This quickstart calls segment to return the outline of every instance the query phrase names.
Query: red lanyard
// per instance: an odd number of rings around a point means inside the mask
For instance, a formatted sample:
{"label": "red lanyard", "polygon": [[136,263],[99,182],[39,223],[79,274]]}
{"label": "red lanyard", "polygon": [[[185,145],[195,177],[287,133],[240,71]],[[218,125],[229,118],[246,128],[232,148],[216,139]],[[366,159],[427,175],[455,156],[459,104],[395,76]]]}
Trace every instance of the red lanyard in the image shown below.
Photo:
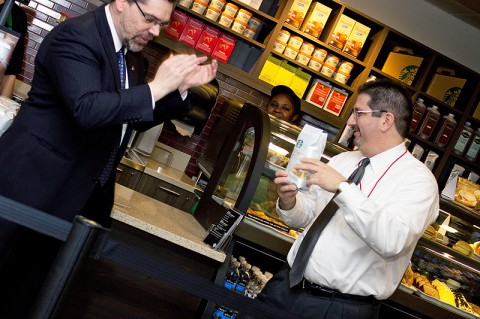
{"label": "red lanyard", "polygon": [[[384,172],[379,178],[376,182],[374,186],[370,192],[367,197],[371,197],[370,196],[376,187],[377,185],[384,176],[395,163],[406,154],[407,150],[404,150],[406,151],[402,154],[392,162]],[[362,189],[362,185],[360,181],[360,189]]]}

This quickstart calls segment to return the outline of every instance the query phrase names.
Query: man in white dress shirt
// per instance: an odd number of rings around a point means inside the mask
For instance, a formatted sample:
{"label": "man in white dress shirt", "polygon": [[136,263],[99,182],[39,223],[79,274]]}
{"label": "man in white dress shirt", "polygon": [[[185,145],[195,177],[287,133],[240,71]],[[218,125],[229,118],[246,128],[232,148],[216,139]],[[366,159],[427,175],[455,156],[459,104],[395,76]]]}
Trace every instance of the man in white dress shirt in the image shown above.
{"label": "man in white dress shirt", "polygon": [[[411,99],[402,86],[388,79],[365,83],[359,90],[356,102],[347,124],[354,128],[354,143],[359,150],[338,154],[327,165],[318,159],[305,158],[294,168],[309,171],[311,175],[308,184],[310,188],[308,192],[299,192],[289,179],[286,171],[278,171],[275,180],[279,197],[276,209],[286,224],[295,227],[305,227],[304,233],[295,241],[287,257],[289,267],[285,267],[269,282],[262,297],[266,301],[307,318],[377,318],[380,306],[379,300],[386,299],[395,291],[401,280],[417,242],[424,231],[438,216],[439,202],[437,181],[428,168],[409,153],[404,144],[410,125],[412,106]],[[293,264],[302,241],[314,221],[335,194],[334,202],[339,206],[334,215],[320,235],[308,260],[303,277],[298,284],[289,280],[290,268]],[[350,183],[347,178],[365,157],[370,159],[369,163],[359,184]]]}

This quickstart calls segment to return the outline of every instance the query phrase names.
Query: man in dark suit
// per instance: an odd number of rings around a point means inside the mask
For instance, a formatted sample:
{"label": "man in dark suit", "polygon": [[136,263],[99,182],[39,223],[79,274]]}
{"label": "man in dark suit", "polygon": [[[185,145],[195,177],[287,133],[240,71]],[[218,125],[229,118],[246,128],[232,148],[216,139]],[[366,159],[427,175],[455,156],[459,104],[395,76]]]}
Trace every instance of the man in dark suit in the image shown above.
{"label": "man in dark suit", "polygon": [[[152,81],[144,84],[146,72],[145,60],[140,52],[168,23],[175,4],[172,0],[117,0],[84,15],[61,23],[46,36],[36,56],[34,76],[28,98],[24,103],[11,126],[0,138],[0,195],[4,196],[69,221],[79,214],[92,219],[108,227],[114,195],[115,167],[124,153],[131,129],[146,130],[164,121],[185,114],[190,108],[187,89],[210,82],[216,75],[217,61],[206,62],[207,58],[183,54],[169,56],[159,67]],[[0,219],[0,282],[5,296],[0,296],[0,318],[15,317],[4,310],[6,306],[23,310],[22,318],[30,307],[59,247],[59,243]],[[116,51],[126,52],[126,65],[118,62]],[[127,71],[121,85],[119,65],[124,66]]]}

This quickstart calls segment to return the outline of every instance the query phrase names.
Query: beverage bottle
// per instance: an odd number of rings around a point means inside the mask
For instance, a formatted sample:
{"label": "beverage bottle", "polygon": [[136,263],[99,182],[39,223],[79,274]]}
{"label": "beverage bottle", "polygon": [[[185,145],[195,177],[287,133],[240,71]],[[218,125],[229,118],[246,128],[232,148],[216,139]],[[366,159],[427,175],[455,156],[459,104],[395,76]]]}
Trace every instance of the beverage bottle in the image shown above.
{"label": "beverage bottle", "polygon": [[236,258],[232,256],[231,259],[229,266],[226,273],[223,285],[226,288],[230,290],[234,290],[238,279],[238,269],[239,263],[236,259]]}
{"label": "beverage bottle", "polygon": [[449,113],[448,115],[444,116],[440,126],[439,132],[438,132],[434,142],[440,147],[443,148],[447,145],[449,141],[455,130],[457,122],[455,121],[454,116],[453,114]]}
{"label": "beverage bottle", "polygon": [[462,129],[462,130],[455,144],[453,149],[454,153],[459,154],[457,155],[462,155],[465,153],[467,146],[469,143],[474,133],[473,129],[471,128],[471,124],[470,122],[466,122]]}
{"label": "beverage bottle", "polygon": [[480,129],[479,127],[475,133],[474,132],[473,138],[469,146],[465,156],[468,160],[472,161],[476,161],[479,157],[480,149]]}
{"label": "beverage bottle", "polygon": [[421,127],[420,125],[419,133],[418,133],[421,138],[428,140],[431,136],[436,127],[441,116],[438,110],[438,106],[433,105],[432,107],[428,107],[424,118]]}
{"label": "beverage bottle", "polygon": [[410,131],[413,132],[417,129],[421,121],[426,110],[426,107],[424,103],[424,99],[418,98],[414,105],[413,111],[411,124],[410,127]]}
{"label": "beverage bottle", "polygon": [[245,262],[241,263],[241,265],[238,272],[239,273],[236,285],[235,286],[235,291],[244,295],[246,287],[250,280],[250,273],[251,265],[249,264],[245,261]]}

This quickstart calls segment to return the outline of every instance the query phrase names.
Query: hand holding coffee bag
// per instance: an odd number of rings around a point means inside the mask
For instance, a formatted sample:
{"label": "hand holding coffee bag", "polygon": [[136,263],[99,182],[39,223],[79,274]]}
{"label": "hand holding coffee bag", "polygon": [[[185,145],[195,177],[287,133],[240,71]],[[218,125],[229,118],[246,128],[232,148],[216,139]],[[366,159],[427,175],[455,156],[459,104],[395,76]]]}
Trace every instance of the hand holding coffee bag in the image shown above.
{"label": "hand holding coffee bag", "polygon": [[322,130],[313,126],[306,124],[303,128],[298,137],[289,162],[286,169],[289,173],[289,176],[293,183],[301,190],[306,190],[308,189],[306,185],[309,175],[309,173],[305,171],[297,170],[293,168],[294,165],[300,163],[300,158],[313,158],[320,159],[324,151],[326,144],[328,134]]}

